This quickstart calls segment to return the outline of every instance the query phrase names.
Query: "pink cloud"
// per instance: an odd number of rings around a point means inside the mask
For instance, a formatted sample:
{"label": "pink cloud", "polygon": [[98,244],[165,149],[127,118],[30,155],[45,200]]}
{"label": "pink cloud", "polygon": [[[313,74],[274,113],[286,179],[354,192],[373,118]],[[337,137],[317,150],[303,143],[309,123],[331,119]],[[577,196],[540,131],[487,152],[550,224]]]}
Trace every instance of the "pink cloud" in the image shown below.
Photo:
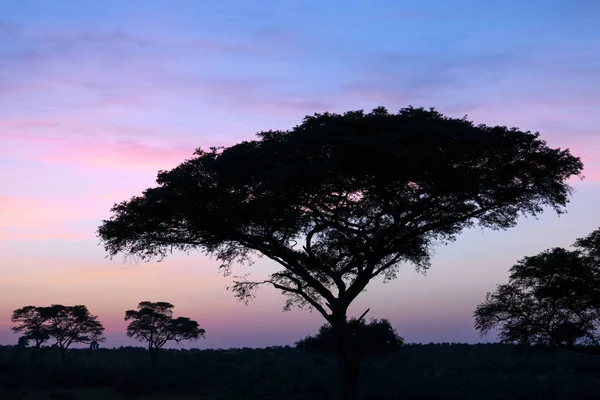
{"label": "pink cloud", "polygon": [[0,121],[0,138],[21,138],[30,136],[29,131],[39,129],[55,128],[62,127],[65,122],[65,118],[52,117],[44,116],[32,118],[28,118],[9,116],[4,116]]}
{"label": "pink cloud", "polygon": [[62,220],[67,217],[78,214],[71,209],[60,204],[50,203],[39,199],[16,196],[4,195],[0,195],[0,210],[2,210],[3,215],[0,223],[4,226],[16,226],[20,225],[35,226],[35,227]]}
{"label": "pink cloud", "polygon": [[65,163],[79,165],[85,165],[107,169],[126,169],[150,171],[172,168],[191,156],[194,150],[194,146],[168,147],[153,146],[129,141],[120,141],[111,143],[90,143],[72,144],[52,154],[45,154],[41,153],[36,156],[37,160],[53,164],[61,164]]}
{"label": "pink cloud", "polygon": [[0,234],[0,240],[7,241],[25,241],[30,242],[51,240],[72,241],[77,241],[89,239],[91,235],[83,233],[79,233],[74,231],[63,231],[59,228],[53,226],[53,231],[45,233],[35,232],[28,228],[5,228],[0,225],[0,229],[4,229]]}
{"label": "pink cloud", "polygon": [[4,195],[0,195],[0,240],[5,242],[24,241],[43,241],[47,240],[62,241],[68,241],[97,240],[95,236],[95,226],[99,224],[102,218],[106,218],[112,205],[135,194],[135,184],[132,190],[107,190],[92,194],[83,194],[79,193],[60,199],[54,199]]}
{"label": "pink cloud", "polygon": [[58,239],[63,240],[79,240],[87,238],[83,231],[64,225],[68,221],[87,219],[86,210],[81,208],[72,207],[68,204],[27,197],[0,195],[0,208],[2,215],[0,222],[0,240],[9,241]]}
{"label": "pink cloud", "polygon": [[112,169],[143,170],[155,170],[174,166],[192,156],[193,151],[201,144],[171,130],[167,135],[160,129],[147,129],[106,124],[102,125],[88,124],[78,119],[39,117],[41,118],[0,118],[0,142],[4,143],[0,151],[0,155],[52,164],[83,165]]}

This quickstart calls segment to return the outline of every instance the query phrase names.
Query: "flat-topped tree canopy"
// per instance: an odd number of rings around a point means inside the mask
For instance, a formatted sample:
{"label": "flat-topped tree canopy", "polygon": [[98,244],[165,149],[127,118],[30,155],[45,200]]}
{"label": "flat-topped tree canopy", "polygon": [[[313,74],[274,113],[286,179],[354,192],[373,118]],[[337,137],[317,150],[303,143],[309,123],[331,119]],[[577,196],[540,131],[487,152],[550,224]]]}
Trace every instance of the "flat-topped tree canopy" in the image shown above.
{"label": "flat-topped tree canopy", "polygon": [[453,240],[464,229],[478,225],[493,229],[506,229],[515,225],[520,215],[538,215],[546,206],[563,213],[571,192],[567,179],[581,174],[583,163],[566,150],[549,148],[538,134],[500,126],[476,125],[464,118],[448,118],[435,110],[409,107],[393,114],[381,107],[369,113],[351,111],[343,114],[325,113],[306,117],[301,124],[287,131],[260,132],[257,139],[225,148],[198,149],[192,158],[171,170],[158,172],[157,186],[111,208],[114,215],[99,226],[99,236],[110,256],[121,253],[147,259],[164,257],[171,251],[197,249],[216,256],[225,272],[229,272],[234,261],[249,261],[252,255],[263,254],[284,267],[264,282],[237,281],[232,288],[240,299],[252,297],[258,284],[269,283],[287,295],[286,308],[295,305],[314,307],[330,321],[346,315],[347,307],[374,277],[393,279],[400,264],[407,262],[423,269],[428,268],[433,245]]}

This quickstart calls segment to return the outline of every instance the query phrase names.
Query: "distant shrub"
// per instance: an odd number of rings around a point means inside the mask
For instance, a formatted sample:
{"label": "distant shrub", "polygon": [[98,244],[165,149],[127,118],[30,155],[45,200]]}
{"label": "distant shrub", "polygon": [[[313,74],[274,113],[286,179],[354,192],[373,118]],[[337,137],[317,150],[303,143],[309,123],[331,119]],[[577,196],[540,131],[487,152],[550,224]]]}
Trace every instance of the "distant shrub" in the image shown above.
{"label": "distant shrub", "polygon": [[[363,320],[350,319],[347,323],[348,328],[351,333],[351,340],[353,345],[363,350],[367,356],[378,356],[395,352],[404,344],[404,339],[400,337],[387,319],[372,319],[367,323]],[[325,323],[315,336],[309,336],[295,343],[296,348],[304,349],[313,352],[323,354],[334,354],[336,351],[337,341],[331,325]]]}

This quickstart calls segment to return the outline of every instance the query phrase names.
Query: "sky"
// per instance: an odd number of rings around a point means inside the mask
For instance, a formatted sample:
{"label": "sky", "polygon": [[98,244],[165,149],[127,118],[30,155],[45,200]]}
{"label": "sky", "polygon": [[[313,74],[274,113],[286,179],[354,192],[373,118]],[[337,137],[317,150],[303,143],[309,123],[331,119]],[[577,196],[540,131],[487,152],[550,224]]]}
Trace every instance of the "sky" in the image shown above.
{"label": "sky", "polygon": [[[226,288],[232,282],[218,273],[216,260],[196,254],[176,254],[161,263],[131,263],[117,257],[109,261],[95,234],[102,220],[110,217],[110,207],[154,185],[157,171],[170,169],[191,156],[195,148],[235,144],[263,130],[291,128],[315,112],[340,112],[384,106],[393,112],[409,105],[435,108],[452,118],[466,116],[475,122],[538,131],[550,146],[568,148],[583,160],[585,179],[570,182],[576,190],[564,216],[549,210],[538,219],[524,219],[507,232],[466,230],[456,242],[438,249],[431,268],[425,276],[406,266],[391,283],[373,282],[350,309],[354,317],[370,307],[368,317],[387,318],[407,342],[494,342],[494,335],[481,339],[473,327],[472,311],[496,285],[507,282],[509,268],[521,258],[555,246],[567,246],[600,227],[600,25],[600,2],[589,0],[469,1],[465,0],[385,1],[250,1],[54,0],[0,0],[0,344],[15,344],[19,336],[10,332],[10,312],[25,305],[84,304],[106,325],[107,347],[136,344],[125,337],[124,311],[143,301],[169,301],[175,305],[175,314],[196,319],[207,332],[207,338],[190,346],[204,348],[284,346],[314,332],[324,322],[319,314],[302,311],[281,312],[285,300],[279,292],[265,287],[249,305],[238,302]],[[261,259],[247,271],[258,277],[276,269],[274,264]]]}

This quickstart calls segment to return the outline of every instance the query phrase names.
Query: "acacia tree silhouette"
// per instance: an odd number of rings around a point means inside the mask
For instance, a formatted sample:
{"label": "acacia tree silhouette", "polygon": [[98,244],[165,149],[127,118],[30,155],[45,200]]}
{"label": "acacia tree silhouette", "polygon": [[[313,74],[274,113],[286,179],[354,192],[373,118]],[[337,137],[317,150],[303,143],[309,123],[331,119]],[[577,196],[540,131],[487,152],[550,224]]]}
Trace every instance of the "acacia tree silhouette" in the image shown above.
{"label": "acacia tree silhouette", "polygon": [[57,305],[53,305],[49,307],[45,307],[44,313],[48,314],[49,333],[56,341],[55,345],[59,348],[63,364],[66,363],[66,352],[70,345],[74,343],[79,343],[88,344],[93,341],[100,342],[106,341],[103,335],[105,329],[95,316],[90,313],[86,306],[82,305],[69,306]]}
{"label": "acacia tree silhouette", "polygon": [[140,341],[144,341],[148,343],[148,349],[152,365],[156,365],[156,359],[159,351],[167,342],[172,341],[179,342],[187,340],[195,340],[205,337],[205,330],[200,328],[198,322],[185,317],[174,318],[172,309],[175,307],[167,302],[155,302],[143,301],[138,304],[137,310],[128,310],[125,314],[125,321],[131,321],[127,328],[127,336],[132,337]]}
{"label": "acacia tree silhouette", "polygon": [[18,324],[11,328],[14,333],[23,333],[23,336],[19,338],[19,343],[28,343],[33,340],[34,344],[30,353],[30,361],[33,363],[38,359],[40,347],[50,339],[49,331],[46,323],[48,318],[48,316],[44,313],[42,308],[34,306],[26,306],[13,311],[11,318],[12,322]]}
{"label": "acacia tree silhouette", "polygon": [[486,301],[478,306],[474,312],[475,326],[483,336],[495,328],[499,328],[499,336],[502,343],[513,343],[528,346],[532,345],[558,347],[574,349],[576,345],[597,345],[600,338],[597,329],[600,322],[600,256],[600,228],[586,237],[578,239],[573,246],[575,250],[567,250],[563,248],[554,248],[533,256],[523,258],[510,269],[510,278],[507,284],[499,285],[495,292],[486,294]]}
{"label": "acacia tree silhouette", "polygon": [[11,329],[16,332],[23,332],[27,338],[35,341],[35,346],[31,354],[31,360],[34,361],[42,344],[52,338],[57,341],[52,346],[59,349],[63,364],[66,363],[66,352],[72,343],[84,343],[88,344],[93,341],[100,342],[106,340],[103,336],[104,328],[97,318],[88,311],[87,307],[83,305],[67,306],[56,304],[47,307],[28,306],[13,311],[12,321],[20,324]]}
{"label": "acacia tree silhouette", "polygon": [[548,205],[561,214],[571,192],[565,180],[582,172],[582,162],[567,150],[549,148],[538,134],[497,126],[475,125],[466,119],[448,118],[433,109],[408,107],[393,115],[381,106],[366,114],[362,111],[351,111],[342,115],[327,113],[306,117],[301,124],[288,131],[267,131],[258,134],[258,140],[243,142],[227,148],[198,149],[193,157],[172,170],[158,172],[157,186],[113,207],[113,215],[99,227],[98,234],[110,257],[120,253],[145,259],[164,258],[170,251],[197,249],[216,256],[221,263],[221,270],[227,275],[236,261],[251,263],[253,255],[263,255],[280,264],[283,269],[262,280],[250,280],[248,276],[237,277],[231,289],[237,298],[246,301],[254,297],[258,287],[267,283],[287,296],[284,310],[294,306],[314,308],[329,322],[336,333],[338,344],[337,355],[342,399],[356,398],[357,386],[354,359],[345,328],[348,307],[373,278],[392,280],[402,263],[410,263],[423,272],[429,267],[433,245],[453,241],[463,229],[477,225],[494,229],[506,229],[514,226],[521,214],[537,215]]}

